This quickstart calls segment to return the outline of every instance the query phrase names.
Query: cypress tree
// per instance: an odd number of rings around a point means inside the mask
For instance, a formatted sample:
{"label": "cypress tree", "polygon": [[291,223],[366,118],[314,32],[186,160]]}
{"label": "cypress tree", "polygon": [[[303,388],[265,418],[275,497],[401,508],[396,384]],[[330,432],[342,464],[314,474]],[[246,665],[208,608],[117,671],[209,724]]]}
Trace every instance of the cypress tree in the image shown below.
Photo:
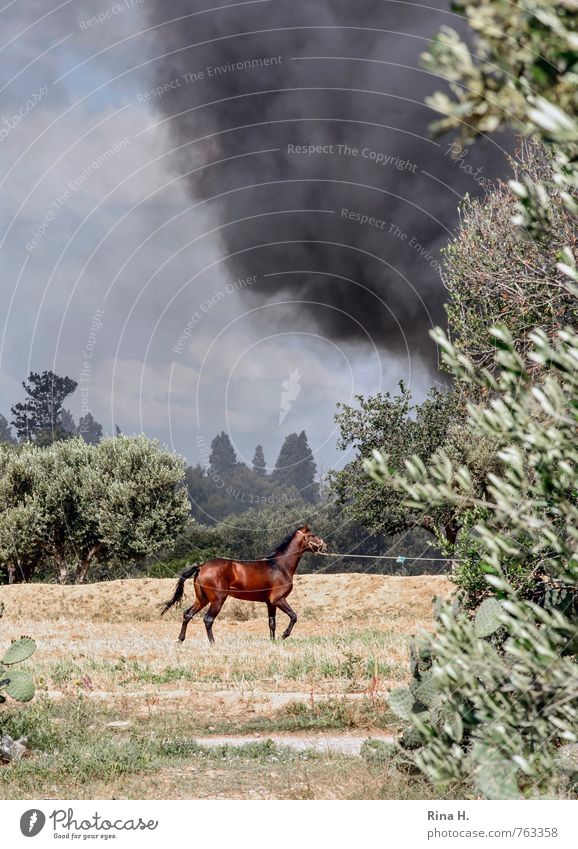
{"label": "cypress tree", "polygon": [[255,453],[253,459],[253,471],[257,474],[261,476],[266,476],[266,463],[262,445],[256,445]]}
{"label": "cypress tree", "polygon": [[305,501],[314,502],[318,500],[319,494],[319,487],[315,480],[316,466],[304,429],[300,434],[292,433],[287,436],[280,451],[272,476],[274,481],[283,485],[296,487]]}

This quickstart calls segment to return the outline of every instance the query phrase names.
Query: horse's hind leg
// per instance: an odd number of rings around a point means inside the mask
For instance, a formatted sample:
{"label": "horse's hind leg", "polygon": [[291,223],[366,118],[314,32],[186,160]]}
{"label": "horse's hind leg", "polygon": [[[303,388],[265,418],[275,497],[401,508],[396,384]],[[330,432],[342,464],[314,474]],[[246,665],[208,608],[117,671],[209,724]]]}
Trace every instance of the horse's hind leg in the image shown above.
{"label": "horse's hind leg", "polygon": [[227,597],[226,594],[211,601],[209,608],[206,613],[204,619],[208,639],[211,644],[215,642],[212,631],[212,626],[214,621],[218,615]]}
{"label": "horse's hind leg", "polygon": [[201,599],[197,598],[193,605],[186,610],[183,615],[183,620],[181,630],[178,639],[182,643],[185,639],[187,627],[191,619],[208,604],[208,599],[201,597]]}
{"label": "horse's hind leg", "polygon": [[273,642],[275,640],[276,620],[276,606],[268,602],[267,604],[268,612],[268,617],[270,633],[270,637]]}
{"label": "horse's hind leg", "polygon": [[286,599],[282,599],[275,604],[281,610],[288,615],[290,620],[289,624],[284,632],[283,631],[282,638],[287,639],[290,635],[297,621],[297,616],[294,610],[291,608]]}

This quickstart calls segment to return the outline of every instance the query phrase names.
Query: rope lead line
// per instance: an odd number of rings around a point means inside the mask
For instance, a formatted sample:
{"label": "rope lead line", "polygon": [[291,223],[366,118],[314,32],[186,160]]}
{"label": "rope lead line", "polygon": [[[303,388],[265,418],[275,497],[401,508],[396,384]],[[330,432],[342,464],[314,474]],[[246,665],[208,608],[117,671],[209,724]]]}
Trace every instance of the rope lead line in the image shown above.
{"label": "rope lead line", "polygon": [[405,563],[407,560],[412,561],[445,562],[465,562],[460,558],[456,558],[452,557],[448,558],[414,556],[392,555],[374,555],[352,554],[345,554],[329,552],[315,552],[318,554],[325,557],[352,558],[354,559],[391,560],[401,564]]}

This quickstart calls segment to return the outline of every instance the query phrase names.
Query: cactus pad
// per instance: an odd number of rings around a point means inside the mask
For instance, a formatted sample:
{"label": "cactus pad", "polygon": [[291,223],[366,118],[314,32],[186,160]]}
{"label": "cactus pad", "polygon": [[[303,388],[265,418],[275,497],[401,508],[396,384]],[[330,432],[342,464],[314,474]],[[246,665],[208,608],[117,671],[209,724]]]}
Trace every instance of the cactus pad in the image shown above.
{"label": "cactus pad", "polygon": [[418,672],[419,657],[414,638],[409,643],[410,661],[410,672],[412,677],[416,677]]}
{"label": "cactus pad", "polygon": [[25,670],[13,670],[9,672],[9,681],[5,688],[6,693],[12,698],[23,703],[29,701],[33,698],[35,691],[33,680],[29,673]]}
{"label": "cactus pad", "polygon": [[520,792],[517,778],[518,770],[515,764],[501,755],[498,751],[487,746],[482,745],[473,747],[472,758],[476,761],[475,780],[477,787],[486,798],[492,800],[507,800],[520,798]]}
{"label": "cactus pad", "polygon": [[496,598],[491,597],[484,600],[479,607],[476,614],[474,622],[474,629],[477,637],[487,637],[494,633],[502,624],[501,618],[502,612],[502,606]]}
{"label": "cactus pad", "polygon": [[412,750],[418,749],[424,745],[424,740],[418,730],[415,726],[410,725],[404,728],[398,742],[403,749]]}
{"label": "cactus pad", "polygon": [[409,689],[405,688],[398,688],[390,692],[388,699],[389,707],[399,716],[404,719],[409,719],[413,714],[415,701],[413,696]]}
{"label": "cactus pad", "polygon": [[431,672],[427,675],[423,676],[421,681],[412,690],[412,691],[417,700],[429,708],[432,708],[440,698],[441,694]]}
{"label": "cactus pad", "polygon": [[7,649],[1,662],[6,665],[10,665],[22,662],[31,656],[34,652],[36,648],[36,642],[29,637],[23,637],[18,640],[15,640]]}

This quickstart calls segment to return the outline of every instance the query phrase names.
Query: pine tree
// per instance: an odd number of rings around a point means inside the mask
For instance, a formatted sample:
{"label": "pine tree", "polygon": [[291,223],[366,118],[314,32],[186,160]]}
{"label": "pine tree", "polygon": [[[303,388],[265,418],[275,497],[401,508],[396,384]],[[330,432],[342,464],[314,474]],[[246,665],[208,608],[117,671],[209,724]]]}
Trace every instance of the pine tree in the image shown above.
{"label": "pine tree", "polygon": [[237,457],[228,435],[223,431],[213,439],[211,446],[211,453],[209,459],[209,472],[214,475],[218,475],[224,478],[233,472],[237,463]]}
{"label": "pine tree", "polygon": [[300,434],[292,433],[287,436],[279,454],[272,476],[274,481],[286,486],[293,486],[297,488],[304,500],[312,503],[318,500],[319,488],[315,481],[316,467],[307,439],[306,432],[302,430]]}
{"label": "pine tree", "polygon": [[14,438],[9,424],[7,420],[4,416],[0,414],[0,444],[7,444],[12,445],[16,444],[16,440]]}
{"label": "pine tree", "polygon": [[257,474],[261,476],[266,476],[266,463],[262,445],[256,445],[255,453],[253,459],[253,471]]}
{"label": "pine tree", "polygon": [[103,432],[101,424],[94,420],[93,415],[89,412],[80,418],[77,430],[77,434],[83,438],[86,443],[94,445],[98,444],[101,441]]}
{"label": "pine tree", "polygon": [[60,424],[62,428],[67,434],[74,435],[76,434],[76,424],[73,416],[70,410],[66,409],[62,409],[60,417]]}
{"label": "pine tree", "polygon": [[49,444],[67,435],[61,421],[63,402],[68,395],[74,392],[78,383],[69,377],[62,377],[49,370],[42,373],[30,373],[28,383],[22,382],[27,396],[26,401],[18,403],[10,409],[14,417],[12,423],[15,428],[19,438],[23,441],[35,441],[41,444]]}

